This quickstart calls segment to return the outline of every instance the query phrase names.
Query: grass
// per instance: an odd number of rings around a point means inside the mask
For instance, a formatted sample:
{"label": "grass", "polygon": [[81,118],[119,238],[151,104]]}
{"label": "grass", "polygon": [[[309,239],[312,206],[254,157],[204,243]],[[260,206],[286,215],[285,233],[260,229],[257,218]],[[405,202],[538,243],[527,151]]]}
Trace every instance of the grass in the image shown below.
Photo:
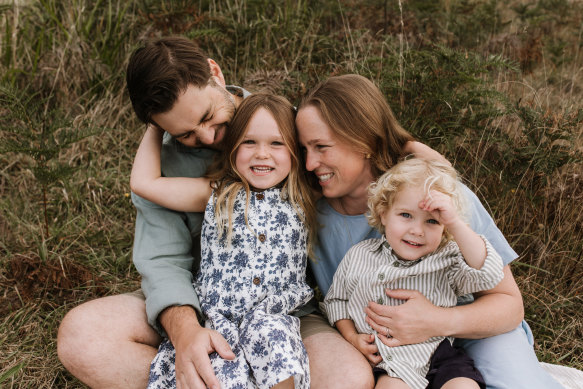
{"label": "grass", "polygon": [[[125,91],[124,71],[129,55],[143,37],[182,34],[195,39],[221,66],[228,81],[255,91],[264,90],[283,94],[295,103],[315,82],[334,74],[357,72],[374,80],[385,93],[402,124],[422,140],[447,156],[487,205],[502,231],[520,256],[512,268],[524,296],[526,318],[534,330],[538,359],[583,369],[583,266],[582,157],[583,145],[583,5],[569,0],[496,1],[454,0],[367,1],[341,0],[278,2],[263,0],[232,1],[74,0],[25,0],[0,3],[0,71],[2,87],[17,89],[43,112],[58,112],[59,120],[43,121],[42,116],[32,117],[32,126],[20,126],[25,118],[4,101],[0,107],[0,324],[0,387],[72,388],[84,387],[66,372],[56,358],[56,330],[66,311],[88,299],[137,289],[140,280],[130,260],[135,211],[129,198],[129,174],[133,156],[144,128],[135,119]],[[46,142],[46,124],[57,133],[73,128],[94,133],[61,147],[44,162],[69,168],[69,174],[58,175],[43,185],[35,169],[40,164],[33,153],[6,147],[13,139],[26,139],[31,149]]]}

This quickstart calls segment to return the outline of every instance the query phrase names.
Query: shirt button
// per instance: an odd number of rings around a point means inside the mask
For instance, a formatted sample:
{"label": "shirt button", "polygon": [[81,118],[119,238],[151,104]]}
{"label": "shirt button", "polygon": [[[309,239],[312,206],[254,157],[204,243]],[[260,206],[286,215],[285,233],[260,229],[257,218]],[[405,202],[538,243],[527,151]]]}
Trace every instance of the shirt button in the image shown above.
{"label": "shirt button", "polygon": [[379,304],[383,304],[384,302],[383,298],[381,297],[380,296],[377,300],[378,305]]}
{"label": "shirt button", "polygon": [[264,242],[266,239],[266,235],[264,234],[259,234],[258,239],[262,242]]}
{"label": "shirt button", "polygon": [[384,273],[380,273],[378,276],[379,281],[380,280],[383,280],[385,278],[385,274]]}
{"label": "shirt button", "polygon": [[388,361],[391,361],[392,360],[392,356],[390,355],[386,355],[385,359]]}
{"label": "shirt button", "polygon": [[393,264],[394,267],[400,267],[401,266],[400,263],[395,261]]}
{"label": "shirt button", "polygon": [[259,277],[257,277],[253,278],[253,281],[252,281],[254,285],[258,285],[262,282],[261,281]]}
{"label": "shirt button", "polygon": [[263,193],[258,193],[256,196],[257,199],[259,200],[263,200],[265,196],[264,195]]}

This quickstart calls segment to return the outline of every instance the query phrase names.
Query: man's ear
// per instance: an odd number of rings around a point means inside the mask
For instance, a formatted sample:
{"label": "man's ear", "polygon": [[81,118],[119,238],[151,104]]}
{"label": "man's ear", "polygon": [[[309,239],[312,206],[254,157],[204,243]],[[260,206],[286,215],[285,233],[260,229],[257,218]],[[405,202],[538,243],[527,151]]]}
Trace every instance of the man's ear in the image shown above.
{"label": "man's ear", "polygon": [[218,64],[212,59],[208,58],[207,60],[210,67],[211,75],[214,79],[220,86],[225,87],[226,83],[222,72]]}

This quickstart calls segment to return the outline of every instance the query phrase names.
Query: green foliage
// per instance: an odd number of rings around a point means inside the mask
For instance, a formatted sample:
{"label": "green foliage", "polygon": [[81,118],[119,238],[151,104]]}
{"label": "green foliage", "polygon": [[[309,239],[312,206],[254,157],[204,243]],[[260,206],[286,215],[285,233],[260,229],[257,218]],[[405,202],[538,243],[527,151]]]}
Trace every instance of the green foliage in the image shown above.
{"label": "green foliage", "polygon": [[[288,97],[294,104],[318,81],[337,74],[360,73],[378,83],[403,126],[450,159],[491,211],[497,223],[521,257],[512,266],[524,296],[526,315],[535,333],[537,355],[543,360],[583,368],[582,316],[583,234],[581,155],[583,148],[583,84],[581,78],[581,27],[582,3],[566,0],[503,1],[457,0],[360,1],[354,0],[203,0],[199,1],[113,0],[30,0],[0,4],[0,162],[0,300],[0,341],[5,351],[0,359],[0,387],[83,387],[60,366],[55,351],[56,329],[64,313],[76,304],[95,297],[136,289],[140,280],[131,262],[134,209],[129,198],[129,172],[143,126],[137,122],[125,93],[124,71],[129,55],[142,39],[179,33],[196,40],[221,67],[228,83],[243,85],[252,91],[265,88]],[[51,225],[51,236],[38,230]]]}
{"label": "green foliage", "polygon": [[45,230],[47,238],[49,234],[47,199],[47,194],[49,187],[67,179],[76,168],[58,159],[61,153],[75,143],[96,133],[95,129],[85,122],[74,123],[60,110],[56,108],[51,108],[52,99],[40,99],[36,96],[25,91],[18,91],[10,87],[0,86],[0,102],[5,112],[0,120],[0,128],[2,139],[0,154],[13,153],[26,155],[32,158],[31,168],[35,178],[40,185],[43,198],[42,204],[45,217]]}

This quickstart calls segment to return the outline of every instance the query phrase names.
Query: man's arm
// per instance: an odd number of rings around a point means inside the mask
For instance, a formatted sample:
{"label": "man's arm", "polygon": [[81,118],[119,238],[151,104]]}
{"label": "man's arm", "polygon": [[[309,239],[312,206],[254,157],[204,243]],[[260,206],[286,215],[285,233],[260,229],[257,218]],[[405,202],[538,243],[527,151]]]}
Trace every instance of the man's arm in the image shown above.
{"label": "man's arm", "polygon": [[232,359],[234,356],[224,338],[217,332],[203,327],[199,324],[197,313],[200,314],[200,304],[192,284],[192,271],[195,261],[191,253],[193,244],[190,230],[186,222],[187,214],[171,211],[132,194],[132,198],[138,211],[133,256],[134,264],[142,276],[142,289],[146,297],[146,310],[149,323],[162,334],[167,334],[176,349],[176,378],[183,388],[218,387],[218,382],[211,367],[208,354],[216,350],[223,358]]}
{"label": "man's arm", "polygon": [[158,321],[158,317],[164,309],[176,305],[188,305],[200,312],[200,306],[198,298],[192,285],[192,275],[194,259],[191,252],[193,244],[190,230],[187,225],[186,214],[178,212],[174,212],[150,202],[132,193],[132,199],[137,210],[136,225],[133,252],[133,262],[142,277],[142,289],[146,297],[146,308],[149,324],[163,334],[164,330]]}

